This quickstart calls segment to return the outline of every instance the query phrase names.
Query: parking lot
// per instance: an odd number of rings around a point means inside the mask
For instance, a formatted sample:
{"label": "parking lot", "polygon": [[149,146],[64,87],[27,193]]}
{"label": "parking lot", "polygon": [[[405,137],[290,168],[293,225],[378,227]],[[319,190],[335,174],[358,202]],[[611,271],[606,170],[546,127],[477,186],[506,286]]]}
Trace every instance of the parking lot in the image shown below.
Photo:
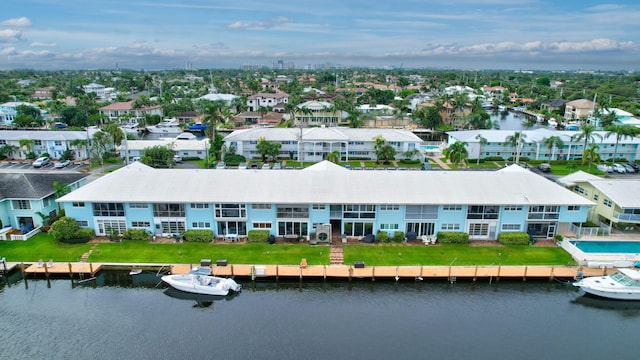
{"label": "parking lot", "polygon": [[40,168],[34,168],[31,161],[26,162],[12,161],[2,161],[0,164],[0,170],[10,170],[20,172],[20,171],[29,170],[39,171],[43,170],[60,171],[80,171],[86,166],[83,164],[76,164],[72,163],[64,168],[54,168],[56,161],[51,162],[47,165]]}

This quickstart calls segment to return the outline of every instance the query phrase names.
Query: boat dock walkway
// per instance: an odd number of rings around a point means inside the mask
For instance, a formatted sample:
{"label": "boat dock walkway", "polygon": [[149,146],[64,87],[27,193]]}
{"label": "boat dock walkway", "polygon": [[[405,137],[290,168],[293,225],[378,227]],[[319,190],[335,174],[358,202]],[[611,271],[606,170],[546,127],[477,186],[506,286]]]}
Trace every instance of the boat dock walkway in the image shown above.
{"label": "boat dock walkway", "polygon": [[[548,278],[574,279],[579,276],[602,276],[617,270],[613,268],[590,268],[574,266],[501,266],[497,265],[485,266],[396,266],[332,265],[306,265],[303,261],[302,265],[267,265],[233,264],[224,265],[211,264],[212,275],[224,277],[228,276],[256,278],[337,278],[350,279],[354,278],[409,279],[443,279],[454,280],[458,278],[474,279],[483,278],[539,279]],[[118,270],[129,269],[133,267],[151,269],[158,272],[169,272],[173,274],[185,274],[201,264],[115,263],[102,263],[68,262],[27,264],[12,262],[6,262],[7,272],[17,268],[26,274],[43,275],[72,275],[87,274],[94,275],[102,270]]]}

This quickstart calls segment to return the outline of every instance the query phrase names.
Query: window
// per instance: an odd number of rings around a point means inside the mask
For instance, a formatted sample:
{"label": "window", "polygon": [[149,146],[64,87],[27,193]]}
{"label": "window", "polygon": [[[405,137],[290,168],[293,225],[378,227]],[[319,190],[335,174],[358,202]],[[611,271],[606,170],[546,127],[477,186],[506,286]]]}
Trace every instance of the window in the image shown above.
{"label": "window", "polygon": [[504,211],[512,212],[521,211],[522,211],[522,206],[510,205],[508,205],[504,207]]}
{"label": "window", "polygon": [[162,233],[165,234],[179,234],[184,232],[185,230],[185,223],[182,221],[162,221],[160,225],[161,225]]}
{"label": "window", "polygon": [[406,233],[415,232],[417,236],[430,235],[435,235],[435,223],[429,222],[408,222],[406,225]]}
{"label": "window", "polygon": [[399,209],[399,205],[395,204],[396,205],[385,204],[387,205],[380,205],[380,210],[383,211],[398,211]]}
{"label": "window", "polygon": [[54,218],[55,218],[55,217],[57,214],[57,209],[53,209],[55,210],[51,210],[48,215],[50,216],[48,217]]}
{"label": "window", "polygon": [[62,146],[62,141],[56,140],[54,142],[55,147],[56,146]]}
{"label": "window", "polygon": [[255,210],[266,210],[271,209],[271,204],[253,204],[252,207]]}
{"label": "window", "polygon": [[218,234],[221,235],[233,234],[240,235],[246,235],[247,233],[246,226],[246,222],[242,221],[223,221],[218,223]]}
{"label": "window", "polygon": [[380,227],[381,230],[397,230],[399,229],[399,225],[397,224],[381,224]]}
{"label": "window", "polygon": [[593,199],[597,201],[599,197],[598,194],[594,194],[593,197]]}
{"label": "window", "polygon": [[246,218],[246,204],[215,204],[215,218]]}
{"label": "window", "polygon": [[605,206],[612,207],[612,201],[608,199],[603,199],[603,203]]}
{"label": "window", "polygon": [[580,206],[574,206],[576,205],[571,206],[571,205],[567,207],[568,211],[580,211]]}
{"label": "window", "polygon": [[121,203],[93,203],[93,216],[117,216],[122,217],[120,216],[125,216],[124,205]]}
{"label": "window", "polygon": [[547,220],[554,219],[559,219],[559,206],[544,206],[540,205],[538,206],[530,206],[528,213],[528,220],[538,220],[543,219]]}
{"label": "window", "polygon": [[12,201],[13,207],[13,209],[20,210],[29,210],[31,209],[30,202],[29,200],[14,200]]}
{"label": "window", "polygon": [[209,222],[192,222],[192,228],[198,228],[207,229],[211,227],[211,223]]}
{"label": "window", "polygon": [[76,220],[76,224],[77,223],[79,227],[83,227],[84,228],[88,227],[88,221],[84,220]]}
{"label": "window", "polygon": [[148,208],[148,204],[146,203],[130,203],[129,206],[130,208],[134,209],[146,209]]}
{"label": "window", "polygon": [[459,231],[460,229],[460,224],[442,224],[441,227],[441,231]]}
{"label": "window", "polygon": [[252,226],[254,229],[269,230],[272,228],[272,223],[268,222],[254,222],[253,221]]}
{"label": "window", "polygon": [[100,235],[109,235],[113,232],[120,234],[124,233],[126,230],[126,222],[123,220],[111,220],[105,219],[107,220],[97,220],[96,222],[98,229],[97,233]]}
{"label": "window", "polygon": [[161,203],[159,204],[153,204],[154,217],[185,217],[185,204]]}
{"label": "window", "polygon": [[277,206],[277,218],[308,218],[309,216],[308,211],[308,207],[299,206],[293,207],[285,207]]}
{"label": "window", "polygon": [[502,224],[502,231],[520,231],[520,227],[521,228],[520,224]]}
{"label": "window", "polygon": [[190,206],[191,209],[207,209],[209,208],[209,204],[203,203],[191,203]]}
{"label": "window", "polygon": [[575,186],[574,191],[578,193],[582,194],[586,196],[588,196],[588,191],[583,188],[579,186]]}
{"label": "window", "polygon": [[85,203],[83,202],[72,202],[72,207],[85,207]]}
{"label": "window", "polygon": [[462,206],[460,205],[443,205],[443,211],[452,211],[450,212],[456,211],[460,211],[462,210]]}
{"label": "window", "polygon": [[469,236],[472,237],[487,236],[488,234],[489,225],[485,223],[476,223],[474,224],[470,224],[469,227]]}
{"label": "window", "polygon": [[50,198],[48,197],[46,198],[44,198],[43,201],[43,207],[48,207],[50,204]]}
{"label": "window", "polygon": [[34,140],[34,145],[38,146],[42,146],[42,140]]}
{"label": "window", "polygon": [[325,210],[326,206],[323,204],[313,204],[312,207],[313,210]]}
{"label": "window", "polygon": [[6,145],[6,143],[7,145],[6,140],[0,140],[0,145]]}
{"label": "window", "polygon": [[373,223],[367,222],[344,222],[344,231],[345,235],[350,236],[362,236],[373,233]]}
{"label": "window", "polygon": [[405,219],[438,219],[438,206],[432,205],[408,205],[406,208]]}
{"label": "window", "polygon": [[481,206],[483,205],[478,206],[474,205],[475,206],[469,206],[467,212],[467,219],[498,219],[499,211],[499,206]]}
{"label": "window", "polygon": [[278,235],[284,236],[289,235],[308,236],[308,225],[306,222],[286,221],[278,222]]}

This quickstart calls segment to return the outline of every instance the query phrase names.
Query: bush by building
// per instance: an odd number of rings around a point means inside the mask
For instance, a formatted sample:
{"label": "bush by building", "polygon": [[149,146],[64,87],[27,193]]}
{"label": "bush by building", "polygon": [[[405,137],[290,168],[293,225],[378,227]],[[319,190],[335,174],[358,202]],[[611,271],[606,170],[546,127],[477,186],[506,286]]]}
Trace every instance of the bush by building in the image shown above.
{"label": "bush by building", "polygon": [[528,245],[530,241],[530,235],[524,232],[503,232],[498,235],[498,242],[504,245]]}
{"label": "bush by building", "polygon": [[468,244],[469,240],[469,234],[464,232],[437,232],[437,241],[443,244]]}

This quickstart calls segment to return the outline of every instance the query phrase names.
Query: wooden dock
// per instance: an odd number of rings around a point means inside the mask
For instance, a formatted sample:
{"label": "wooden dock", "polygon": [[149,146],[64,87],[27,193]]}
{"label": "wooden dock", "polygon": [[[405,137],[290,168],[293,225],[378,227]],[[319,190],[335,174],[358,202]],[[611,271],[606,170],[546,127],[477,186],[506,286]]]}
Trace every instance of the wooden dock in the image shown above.
{"label": "wooden dock", "polygon": [[26,274],[47,275],[45,276],[54,275],[69,274],[70,276],[82,274],[88,274],[93,276],[102,269],[102,264],[86,263],[82,262],[70,263],[50,263],[34,264],[27,267],[23,264],[20,265],[22,271]]}

